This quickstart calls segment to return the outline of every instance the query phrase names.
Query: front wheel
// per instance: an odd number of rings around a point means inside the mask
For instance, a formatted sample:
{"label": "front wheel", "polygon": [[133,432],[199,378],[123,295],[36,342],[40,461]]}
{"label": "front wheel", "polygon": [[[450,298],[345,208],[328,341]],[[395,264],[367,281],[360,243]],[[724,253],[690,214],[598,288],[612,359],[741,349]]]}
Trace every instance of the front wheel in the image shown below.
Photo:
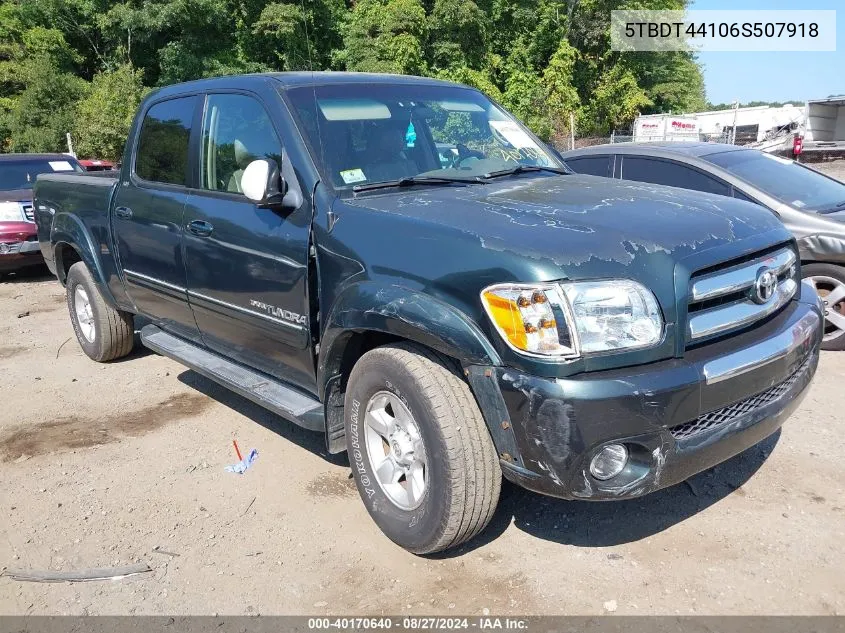
{"label": "front wheel", "polygon": [[348,453],[357,487],[370,515],[387,536],[402,547],[416,554],[428,554],[456,546],[474,537],[489,523],[498,502],[501,484],[501,472],[494,447],[480,411],[468,386],[440,357],[423,347],[403,343],[377,348],[363,355],[351,372],[345,399],[345,420]]}
{"label": "front wheel", "polygon": [[824,334],[821,346],[822,350],[845,350],[845,268],[832,264],[814,263],[802,266],[802,274],[803,278],[813,284],[825,305],[825,325]]}

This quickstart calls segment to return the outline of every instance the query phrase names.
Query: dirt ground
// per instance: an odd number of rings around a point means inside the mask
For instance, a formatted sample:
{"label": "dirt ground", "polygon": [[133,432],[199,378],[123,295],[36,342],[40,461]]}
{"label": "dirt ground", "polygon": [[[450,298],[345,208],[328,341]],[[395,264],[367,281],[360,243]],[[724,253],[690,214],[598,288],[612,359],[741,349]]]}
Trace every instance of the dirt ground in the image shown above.
{"label": "dirt ground", "polygon": [[[47,275],[0,281],[0,547],[0,566],[10,569],[71,570],[146,562],[153,571],[118,581],[42,584],[0,579],[0,614],[484,614],[679,614],[845,614],[845,469],[841,466],[845,445],[845,354],[825,353],[810,393],[780,433],[730,461],[683,484],[636,501],[595,504],[557,501],[507,486],[494,521],[478,539],[447,555],[423,559],[404,552],[380,534],[358,499],[345,458],[328,458],[320,435],[298,429],[168,359],[140,349],[117,363],[98,365],[84,356],[73,335],[61,286]],[[243,477],[223,471],[234,460],[232,438],[245,450],[257,447],[260,457]]]}
{"label": "dirt ground", "polygon": [[806,163],[807,166],[817,170],[831,177],[839,180],[845,182],[845,159],[837,159],[814,163]]}

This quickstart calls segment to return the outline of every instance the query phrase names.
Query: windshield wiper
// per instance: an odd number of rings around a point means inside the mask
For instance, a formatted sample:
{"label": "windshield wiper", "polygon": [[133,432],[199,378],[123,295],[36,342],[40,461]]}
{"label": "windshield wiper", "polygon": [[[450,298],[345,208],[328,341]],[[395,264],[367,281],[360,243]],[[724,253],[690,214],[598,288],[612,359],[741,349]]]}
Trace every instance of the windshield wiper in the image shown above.
{"label": "windshield wiper", "polygon": [[489,179],[506,176],[529,172],[535,172],[542,171],[565,175],[571,174],[571,172],[563,168],[541,166],[523,165],[519,165],[512,168],[489,172],[483,175],[483,179]]}
{"label": "windshield wiper", "polygon": [[407,177],[394,180],[356,185],[352,188],[355,193],[360,192],[395,187],[407,187],[417,185],[436,185],[460,183],[467,184],[486,184],[480,177],[466,178],[457,178],[435,177],[423,176],[425,177]]}

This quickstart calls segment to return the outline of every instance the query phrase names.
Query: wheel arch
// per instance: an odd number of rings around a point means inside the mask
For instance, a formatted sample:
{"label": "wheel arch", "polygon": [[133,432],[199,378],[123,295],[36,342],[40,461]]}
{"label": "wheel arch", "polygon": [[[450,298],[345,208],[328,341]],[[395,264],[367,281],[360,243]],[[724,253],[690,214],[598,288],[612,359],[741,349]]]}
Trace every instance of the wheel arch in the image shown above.
{"label": "wheel arch", "polygon": [[327,320],[321,340],[318,367],[318,386],[320,399],[325,403],[327,448],[332,453],[345,451],[345,441],[343,431],[343,397],[346,381],[357,360],[371,349],[394,342],[414,343],[436,352],[453,363],[457,372],[464,365],[497,365],[502,363],[499,355],[475,323],[465,313],[435,297],[397,285],[384,286],[370,282],[365,282],[350,287],[336,300]]}
{"label": "wheel arch", "polygon": [[103,267],[98,255],[99,249],[95,247],[96,243],[89,231],[78,218],[70,214],[64,213],[56,216],[51,232],[51,241],[55,258],[56,274],[61,284],[66,285],[67,272],[74,263],[81,261],[85,264],[106,301],[114,307],[117,303],[109,287]]}

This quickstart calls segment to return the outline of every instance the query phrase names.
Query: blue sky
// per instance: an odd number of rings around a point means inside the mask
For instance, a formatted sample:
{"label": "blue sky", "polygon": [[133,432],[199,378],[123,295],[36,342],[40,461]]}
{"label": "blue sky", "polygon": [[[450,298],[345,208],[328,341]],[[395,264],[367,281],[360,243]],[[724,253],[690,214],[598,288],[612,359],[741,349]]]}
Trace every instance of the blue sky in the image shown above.
{"label": "blue sky", "polygon": [[797,104],[813,98],[823,98],[833,94],[845,94],[845,2],[838,0],[694,0],[688,8],[698,10],[727,9],[741,10],[750,9],[803,9],[807,10],[840,9],[837,13],[837,52],[746,52],[742,53],[712,52],[699,54],[699,60],[704,66],[704,74],[708,100],[713,103],[727,103],[739,98],[740,102],[759,101],[791,101]]}

